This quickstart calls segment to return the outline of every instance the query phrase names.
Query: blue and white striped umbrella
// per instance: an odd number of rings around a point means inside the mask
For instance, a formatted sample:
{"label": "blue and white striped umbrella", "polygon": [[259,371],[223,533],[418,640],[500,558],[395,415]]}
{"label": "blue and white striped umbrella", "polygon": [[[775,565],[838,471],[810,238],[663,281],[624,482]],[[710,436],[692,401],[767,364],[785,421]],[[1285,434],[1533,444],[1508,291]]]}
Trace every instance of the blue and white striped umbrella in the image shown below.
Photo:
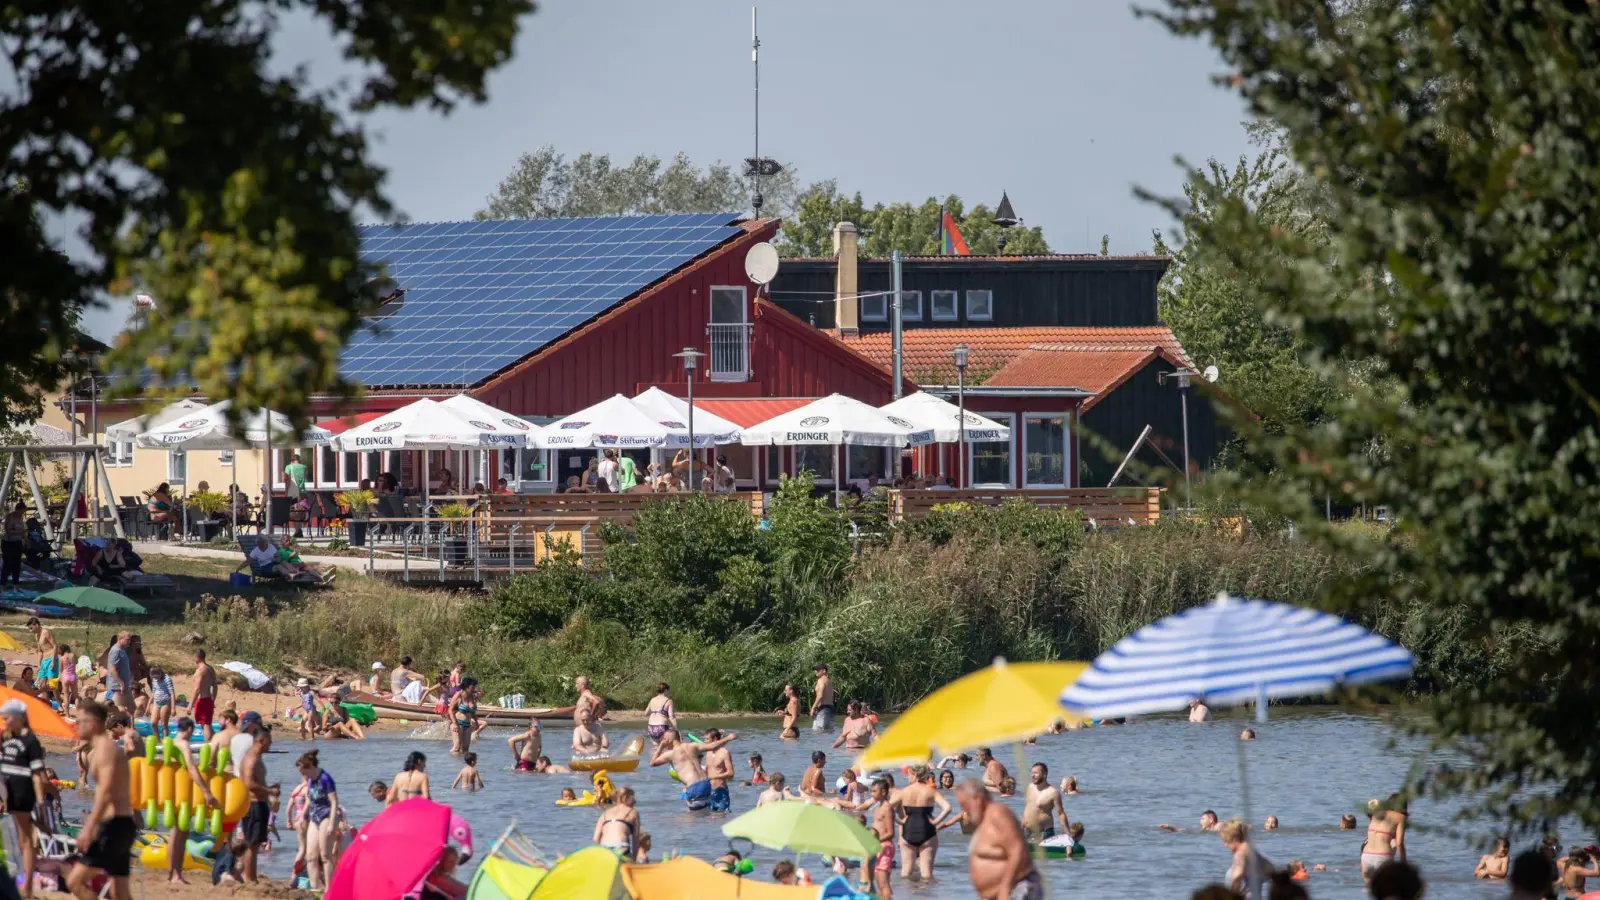
{"label": "blue and white striped umbrella", "polygon": [[1412,672],[1415,658],[1405,648],[1330,613],[1273,602],[1236,598],[1220,593],[1215,602],[1165,618],[1136,631],[1096,658],[1089,669],[1061,694],[1061,705],[1083,718],[1103,719],[1185,709],[1191,699],[1219,706],[1244,704],[1252,700],[1327,694],[1337,687],[1404,678]]}

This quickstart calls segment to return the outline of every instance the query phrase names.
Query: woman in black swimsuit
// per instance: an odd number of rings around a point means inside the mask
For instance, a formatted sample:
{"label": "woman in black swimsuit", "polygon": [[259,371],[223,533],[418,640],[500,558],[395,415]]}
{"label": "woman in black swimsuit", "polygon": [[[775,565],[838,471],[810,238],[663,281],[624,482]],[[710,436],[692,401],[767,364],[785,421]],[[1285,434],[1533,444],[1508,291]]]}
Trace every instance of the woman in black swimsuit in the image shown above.
{"label": "woman in black swimsuit", "polygon": [[951,806],[934,786],[934,773],[926,766],[918,766],[912,769],[910,784],[895,795],[892,804],[900,815],[900,829],[902,868],[902,878],[910,878],[914,862],[921,880],[930,880],[938,845],[937,834],[940,825],[951,813]]}

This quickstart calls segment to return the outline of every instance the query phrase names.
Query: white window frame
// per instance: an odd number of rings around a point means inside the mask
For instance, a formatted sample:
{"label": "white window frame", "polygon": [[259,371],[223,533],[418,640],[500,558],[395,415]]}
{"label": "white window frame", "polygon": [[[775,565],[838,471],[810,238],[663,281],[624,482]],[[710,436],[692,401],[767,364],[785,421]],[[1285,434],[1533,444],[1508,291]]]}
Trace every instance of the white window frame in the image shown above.
{"label": "white window frame", "polygon": [[[970,289],[966,291],[967,313],[967,320],[972,321],[992,321],[994,305],[992,289]],[[975,295],[984,298],[988,304],[982,314],[977,311],[974,303]]]}
{"label": "white window frame", "polygon": [[223,466],[229,466],[234,463],[236,451],[231,449],[217,450],[218,463]]}
{"label": "white window frame", "polygon": [[[1029,412],[1021,414],[1020,427],[1022,453],[1017,461],[1020,465],[1020,476],[1023,480],[1023,488],[1057,489],[1069,487],[1071,479],[1072,455],[1072,444],[1071,417],[1064,413]],[[1056,419],[1061,421],[1063,430],[1062,445],[1062,482],[1053,482],[1037,483],[1027,481],[1027,425],[1029,419]]]}
{"label": "white window frame", "polygon": [[[337,473],[339,477],[338,483],[341,488],[352,489],[357,488],[363,477],[362,473],[365,463],[365,455],[359,451],[347,452],[335,450],[335,458]],[[349,455],[355,457],[354,478],[346,478],[346,459]]]}
{"label": "white window frame", "polygon": [[107,453],[104,460],[106,467],[125,467],[133,465],[136,448],[134,441],[106,440]]}
{"label": "white window frame", "polygon": [[[335,489],[339,488],[340,453],[330,444],[311,449],[314,461],[312,466],[311,477],[307,485],[308,490],[313,489]],[[325,453],[332,453],[332,473],[325,471],[328,467],[325,463]]]}
{"label": "white window frame", "polygon": [[921,290],[902,290],[901,304],[902,308],[902,322],[920,322],[923,318],[923,299]]}
{"label": "white window frame", "polygon": [[[935,290],[930,292],[930,316],[932,321],[958,321],[960,316],[960,292],[955,290]],[[948,313],[941,313],[939,303],[940,297],[948,297],[950,306]]]}
{"label": "white window frame", "polygon": [[[888,291],[859,292],[857,298],[860,321],[880,322],[887,321],[889,317],[890,296]],[[875,311],[869,312],[868,303],[876,305]]]}
{"label": "white window frame", "polygon": [[[1006,482],[977,482],[973,481],[975,450],[977,444],[969,441],[966,446],[966,470],[964,483],[973,488],[988,488],[1015,489],[1017,484],[1020,436],[1015,426],[1019,414],[1012,412],[983,412],[977,414],[994,421],[1007,425],[1010,430],[1008,457],[1007,478]],[[981,443],[1001,443],[997,441]]]}
{"label": "white window frame", "polygon": [[[545,487],[552,485],[554,480],[554,467],[553,449],[530,447],[502,450],[501,469],[496,475],[496,485],[501,477],[507,478],[507,487],[514,492],[520,492],[524,483],[530,486]],[[526,453],[543,454],[545,478],[541,479],[521,477],[524,470]],[[508,457],[511,461],[511,473],[507,474],[505,466]]]}
{"label": "white window frame", "polygon": [[[167,451],[167,473],[166,482],[170,485],[187,486],[187,451],[180,449],[172,449]],[[181,473],[174,467],[174,462],[182,460]]]}
{"label": "white window frame", "polygon": [[[362,479],[373,481],[375,487],[377,480],[382,473],[388,471],[392,460],[389,454],[396,451],[370,450],[360,452],[360,470]],[[371,468],[371,460],[373,453],[378,455],[379,468],[375,471]]]}

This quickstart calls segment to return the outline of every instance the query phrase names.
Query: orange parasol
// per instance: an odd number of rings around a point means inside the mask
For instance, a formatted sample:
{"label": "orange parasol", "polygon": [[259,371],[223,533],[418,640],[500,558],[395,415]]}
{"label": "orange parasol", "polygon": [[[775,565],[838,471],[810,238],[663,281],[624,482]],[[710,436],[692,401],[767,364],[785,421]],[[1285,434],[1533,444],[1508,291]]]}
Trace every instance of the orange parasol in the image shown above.
{"label": "orange parasol", "polygon": [[0,686],[0,704],[14,699],[26,705],[29,727],[39,736],[73,740],[78,737],[75,727],[67,721],[44,701],[32,696],[8,687]]}

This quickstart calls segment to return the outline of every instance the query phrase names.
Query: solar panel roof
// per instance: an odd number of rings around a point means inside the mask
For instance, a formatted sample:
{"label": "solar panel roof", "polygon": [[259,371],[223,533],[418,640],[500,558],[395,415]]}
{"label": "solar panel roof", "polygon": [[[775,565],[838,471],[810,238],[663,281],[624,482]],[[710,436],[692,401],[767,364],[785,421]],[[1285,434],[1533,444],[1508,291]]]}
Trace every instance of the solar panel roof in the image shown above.
{"label": "solar panel roof", "polygon": [[364,226],[361,230],[363,258],[387,265],[388,275],[405,291],[402,306],[381,321],[378,334],[367,328],[355,334],[341,358],[344,377],[369,386],[474,384],[539,349],[743,231],[733,213],[555,219],[499,220]]}

